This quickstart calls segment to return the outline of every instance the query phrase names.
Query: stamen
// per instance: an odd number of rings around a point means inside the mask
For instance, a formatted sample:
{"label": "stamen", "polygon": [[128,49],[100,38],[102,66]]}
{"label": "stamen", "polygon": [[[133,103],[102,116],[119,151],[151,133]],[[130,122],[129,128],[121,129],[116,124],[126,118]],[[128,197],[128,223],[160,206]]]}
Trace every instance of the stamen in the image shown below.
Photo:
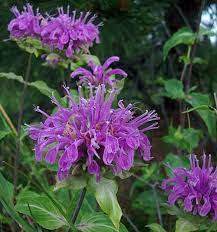
{"label": "stamen", "polygon": [[36,106],[34,110],[35,110],[35,111],[40,113],[48,118],[50,117],[50,116],[39,108],[39,106]]}
{"label": "stamen", "polygon": [[208,161],[208,167],[211,167],[211,154],[209,154]]}
{"label": "stamen", "polygon": [[203,157],[203,164],[202,169],[205,169],[206,167],[206,156],[204,152]]}

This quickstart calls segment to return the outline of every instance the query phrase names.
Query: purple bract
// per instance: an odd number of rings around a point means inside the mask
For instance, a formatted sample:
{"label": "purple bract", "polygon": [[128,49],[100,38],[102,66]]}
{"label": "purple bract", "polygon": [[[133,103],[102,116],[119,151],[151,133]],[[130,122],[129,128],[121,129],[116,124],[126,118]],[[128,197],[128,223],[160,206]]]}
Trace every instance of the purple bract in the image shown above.
{"label": "purple bract", "polygon": [[47,45],[52,49],[57,49],[65,52],[66,56],[70,58],[75,52],[79,52],[81,50],[87,52],[88,48],[92,46],[94,42],[99,43],[99,25],[92,24],[96,17],[95,15],[91,17],[90,12],[84,13],[82,11],[77,19],[76,15],[76,11],[73,11],[73,15],[70,15],[69,6],[65,14],[62,7],[58,9],[59,16],[53,17],[49,17],[45,22],[42,27],[41,36],[42,42]]}
{"label": "purple bract", "polygon": [[203,162],[202,167],[199,166],[199,162],[195,155],[191,155],[190,160],[191,168],[188,170],[184,168],[175,168],[173,171],[173,177],[165,180],[162,184],[162,188],[168,192],[169,192],[168,202],[173,205],[179,200],[183,201],[184,206],[184,210],[193,214],[197,214],[201,216],[209,216],[216,220],[217,220],[217,169],[211,166],[211,155],[209,155],[208,161],[206,155],[203,156]]}
{"label": "purple bract", "polygon": [[103,65],[96,65],[91,61],[89,61],[88,65],[92,70],[90,71],[86,69],[81,67],[77,69],[73,72],[71,73],[71,77],[73,78],[77,76],[79,76],[79,84],[85,85],[89,85],[89,83],[94,86],[99,86],[97,85],[103,84],[107,86],[115,88],[115,84],[117,83],[117,79],[111,76],[118,75],[120,75],[126,77],[127,77],[127,73],[125,72],[121,69],[111,69],[110,66],[113,62],[119,61],[119,57],[115,56],[111,56],[113,57],[108,58]]}
{"label": "purple bract", "polygon": [[16,6],[12,7],[11,11],[12,11],[16,18],[12,19],[9,24],[8,27],[9,33],[10,31],[10,36],[16,38],[22,38],[30,36],[33,37],[38,37],[40,34],[41,30],[40,23],[43,17],[39,14],[38,9],[35,15],[32,7],[30,4],[27,4],[25,8],[25,5],[22,12],[19,12],[19,11]]}
{"label": "purple bract", "polygon": [[69,107],[65,108],[60,105],[53,96],[52,101],[56,104],[58,108],[57,112],[52,115],[47,114],[38,108],[35,109],[46,117],[45,121],[37,125],[33,125],[29,127],[29,134],[32,139],[36,141],[35,149],[36,161],[44,160],[52,165],[58,161],[58,176],[59,180],[66,178],[70,173],[70,169],[77,164],[86,165],[87,171],[91,174],[95,174],[99,180],[102,167],[111,169],[115,175],[124,170],[129,170],[133,165],[135,152],[138,151],[140,157],[147,161],[152,158],[150,153],[151,145],[147,137],[144,133],[149,130],[158,128],[157,122],[151,123],[159,119],[155,111],[147,112],[137,117],[134,116],[133,107],[131,104],[125,107],[123,101],[119,101],[119,106],[116,110],[112,108],[112,103],[116,95],[115,91],[111,91],[107,99],[105,96],[106,90],[104,85],[99,85],[94,92],[95,88],[90,91],[90,99],[84,99],[79,88],[79,102],[76,103],[70,93],[68,88],[64,87],[67,93],[66,97],[69,99]]}

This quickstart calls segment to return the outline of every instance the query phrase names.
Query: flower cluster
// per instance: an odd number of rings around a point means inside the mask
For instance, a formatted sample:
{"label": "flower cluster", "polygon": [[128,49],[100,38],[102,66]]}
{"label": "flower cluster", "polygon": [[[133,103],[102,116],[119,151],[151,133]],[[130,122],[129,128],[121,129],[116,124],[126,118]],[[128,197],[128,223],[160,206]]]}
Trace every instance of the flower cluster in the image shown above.
{"label": "flower cluster", "polygon": [[79,101],[77,104],[70,94],[68,87],[64,87],[67,94],[66,96],[69,100],[69,107],[65,108],[60,105],[53,96],[52,101],[56,104],[58,108],[57,112],[52,115],[47,114],[38,108],[35,110],[46,116],[46,120],[42,123],[35,125],[29,127],[29,133],[31,138],[36,141],[35,150],[36,160],[40,161],[42,159],[51,164],[58,162],[58,176],[59,180],[66,178],[70,173],[70,169],[78,163],[86,165],[87,169],[90,174],[95,174],[98,180],[100,177],[100,173],[103,167],[110,169],[116,174],[124,170],[129,170],[133,165],[135,152],[138,151],[140,157],[147,161],[152,158],[150,152],[151,146],[147,136],[144,133],[149,130],[157,128],[157,122],[152,122],[159,119],[155,111],[147,112],[137,117],[134,116],[133,107],[131,104],[125,107],[123,101],[119,101],[119,106],[116,110],[111,107],[116,94],[114,90],[110,92],[109,96],[106,99],[106,90],[104,85],[100,85],[95,89],[93,88],[89,99],[83,98],[80,90]]}
{"label": "flower cluster", "polygon": [[93,45],[94,41],[95,42],[99,43],[99,34],[98,25],[94,25],[93,22],[96,17],[95,15],[90,18],[90,12],[84,13],[82,11],[77,19],[76,15],[76,11],[73,11],[73,15],[71,16],[68,8],[65,14],[63,8],[58,8],[58,17],[50,17],[45,24],[42,29],[41,34],[42,42],[50,46],[52,49],[65,50],[66,56],[71,57],[74,51],[80,52],[80,49],[88,51],[86,50]]}
{"label": "flower cluster", "polygon": [[119,61],[119,57],[115,56],[111,56],[113,57],[108,58],[103,65],[96,65],[91,61],[89,61],[88,65],[92,70],[90,71],[86,69],[81,67],[77,69],[73,72],[71,73],[71,77],[73,78],[77,76],[79,76],[79,84],[88,86],[90,84],[94,86],[99,86],[97,85],[103,84],[106,86],[114,88],[116,83],[117,83],[117,79],[113,78],[114,75],[120,75],[124,77],[127,77],[127,73],[125,72],[121,69],[110,69],[110,65],[115,61]]}
{"label": "flower cluster", "polygon": [[40,36],[41,30],[41,21],[43,18],[37,10],[36,14],[34,14],[32,6],[30,4],[26,4],[28,5],[22,9],[25,9],[21,12],[20,13],[16,6],[12,7],[11,11],[15,16],[15,18],[11,20],[8,26],[8,29],[10,33],[11,37],[13,37],[17,39],[26,37],[30,36],[31,37],[36,37]]}
{"label": "flower cluster", "polygon": [[173,177],[165,180],[162,184],[162,188],[168,192],[169,192],[168,202],[173,205],[179,200],[183,201],[184,206],[184,210],[188,212],[202,216],[209,216],[216,220],[217,220],[217,169],[211,166],[211,155],[209,155],[208,161],[206,155],[203,155],[203,162],[202,167],[199,166],[199,162],[195,155],[191,155],[190,160],[191,168],[187,170],[188,169],[182,168],[177,168],[173,170]]}
{"label": "flower cluster", "polygon": [[65,14],[62,7],[58,9],[58,15],[54,17],[52,16],[44,17],[37,11],[35,15],[32,8],[31,4],[27,4],[27,5],[21,13],[18,11],[17,7],[13,7],[12,11],[16,17],[15,19],[12,19],[8,26],[8,29],[12,38],[21,39],[19,38],[25,39],[26,37],[30,37],[39,39],[43,44],[47,46],[52,50],[57,50],[65,53],[66,57],[71,58],[73,54],[81,51],[87,53],[89,48],[93,45],[94,42],[99,43],[99,27],[101,24],[96,25],[92,22],[95,20],[96,16],[91,16],[90,12],[85,13],[81,12],[79,17],[76,16],[76,12],[75,10],[71,16],[68,6],[67,12]]}

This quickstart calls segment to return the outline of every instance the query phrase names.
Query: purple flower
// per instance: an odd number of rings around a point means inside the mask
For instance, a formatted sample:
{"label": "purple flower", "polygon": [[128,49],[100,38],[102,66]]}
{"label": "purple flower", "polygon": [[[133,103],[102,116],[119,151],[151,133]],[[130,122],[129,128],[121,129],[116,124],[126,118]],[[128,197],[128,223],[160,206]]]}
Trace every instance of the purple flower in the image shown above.
{"label": "purple flower", "polygon": [[93,24],[93,22],[96,17],[95,15],[90,18],[90,12],[84,13],[82,11],[77,19],[76,15],[76,11],[73,11],[73,15],[70,15],[69,6],[65,14],[62,7],[57,9],[59,14],[57,17],[49,17],[42,27],[41,36],[42,42],[47,45],[52,49],[57,49],[65,52],[66,56],[70,58],[75,52],[79,52],[81,50],[88,51],[88,48],[92,46],[94,42],[99,43],[99,34],[98,25]]}
{"label": "purple flower", "polygon": [[168,192],[169,192],[168,200],[171,205],[173,205],[179,200],[183,201],[184,206],[184,210],[193,214],[198,214],[203,217],[204,216],[211,216],[215,220],[217,220],[217,169],[211,166],[211,154],[208,159],[204,153],[202,167],[199,166],[199,162],[195,155],[190,155],[190,160],[191,168],[188,170],[184,168],[180,167],[173,170],[173,177],[165,180],[162,184],[162,188]]}
{"label": "purple flower", "polygon": [[71,77],[73,78],[77,76],[79,76],[79,83],[85,85],[89,85],[89,83],[94,86],[99,86],[97,85],[103,84],[114,88],[116,83],[117,83],[117,79],[111,76],[118,75],[120,75],[126,77],[127,77],[127,73],[125,72],[121,69],[111,69],[110,66],[113,62],[119,61],[119,57],[115,56],[111,56],[113,57],[108,58],[103,65],[96,65],[91,61],[89,61],[88,65],[91,69],[91,71],[81,67],[75,70],[75,71],[71,73]]}
{"label": "purple flower", "polygon": [[58,162],[58,178],[61,180],[67,177],[70,173],[70,169],[77,164],[86,165],[87,170],[90,174],[94,174],[99,180],[102,167],[112,170],[116,174],[124,170],[129,170],[133,165],[135,152],[138,151],[140,157],[147,161],[152,158],[150,153],[151,145],[147,137],[144,133],[149,130],[158,128],[157,123],[152,121],[160,120],[155,112],[156,111],[146,112],[138,117],[134,116],[133,107],[131,104],[125,107],[123,101],[119,101],[119,106],[116,110],[112,108],[112,103],[116,95],[116,91],[111,91],[108,97],[106,97],[106,90],[104,85],[99,85],[95,92],[92,89],[89,99],[82,98],[81,89],[79,91],[79,102],[76,103],[70,93],[68,88],[64,87],[67,93],[66,97],[69,99],[69,107],[65,108],[60,105],[56,99],[52,96],[52,101],[57,105],[58,111],[52,115],[48,115],[37,107],[36,111],[41,113],[46,117],[45,121],[37,125],[33,125],[29,127],[29,134],[32,139],[36,141],[35,150],[36,161],[41,161],[42,159],[51,164]]}
{"label": "purple flower", "polygon": [[19,12],[19,11],[16,6],[12,7],[11,11],[12,11],[16,18],[12,19],[9,24],[8,27],[8,31],[10,32],[10,36],[16,38],[23,38],[28,36],[35,37],[39,36],[41,31],[40,23],[42,19],[42,17],[39,13],[37,8],[37,10],[36,14],[34,14],[32,6],[29,4],[27,4],[25,8],[25,5],[22,12]]}

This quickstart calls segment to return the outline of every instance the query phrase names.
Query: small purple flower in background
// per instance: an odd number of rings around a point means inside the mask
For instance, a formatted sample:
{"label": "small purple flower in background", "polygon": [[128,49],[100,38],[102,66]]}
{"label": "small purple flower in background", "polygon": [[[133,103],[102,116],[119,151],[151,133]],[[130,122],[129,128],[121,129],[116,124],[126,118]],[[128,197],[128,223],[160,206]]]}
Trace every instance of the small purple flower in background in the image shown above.
{"label": "small purple flower in background", "polygon": [[60,105],[53,96],[52,101],[56,104],[58,108],[57,112],[52,115],[47,114],[38,108],[35,109],[46,117],[45,121],[37,125],[33,125],[29,127],[29,134],[32,139],[36,141],[35,150],[36,161],[39,161],[43,159],[47,162],[51,164],[58,162],[58,176],[59,180],[66,178],[70,173],[70,169],[78,163],[86,165],[88,173],[95,175],[98,180],[99,180],[102,167],[110,168],[116,175],[124,170],[129,170],[133,165],[135,152],[138,151],[139,156],[148,162],[152,157],[150,153],[151,147],[148,137],[144,134],[146,131],[158,128],[157,123],[152,121],[160,120],[155,111],[147,112],[137,117],[134,116],[133,107],[131,104],[125,107],[122,101],[119,101],[119,106],[116,110],[112,108],[112,103],[116,95],[116,91],[111,91],[106,99],[106,90],[104,85],[99,85],[95,92],[93,88],[88,99],[84,99],[79,90],[79,103],[76,103],[70,93],[68,88],[64,87],[67,93],[66,97],[69,99],[69,107],[65,108]]}
{"label": "small purple flower in background", "polygon": [[54,68],[59,64],[61,63],[62,59],[60,56],[54,53],[49,53],[51,54],[46,55],[48,54],[42,54],[41,57],[45,62],[44,64],[50,67]]}
{"label": "small purple flower in background", "polygon": [[10,32],[10,36],[16,38],[22,38],[30,36],[33,37],[38,37],[40,34],[41,30],[40,23],[43,17],[42,17],[38,11],[38,8],[36,14],[34,14],[32,6],[29,4],[28,4],[22,8],[25,9],[21,12],[20,13],[16,6],[12,7],[11,11],[12,11],[16,18],[12,19],[9,24],[8,27],[8,31]]}
{"label": "small purple flower in background", "polygon": [[76,15],[76,11],[73,11],[73,15],[70,15],[69,6],[65,14],[62,7],[57,9],[59,14],[57,17],[49,17],[46,22],[42,27],[41,36],[42,42],[47,45],[52,49],[57,49],[65,52],[66,56],[70,58],[75,52],[79,52],[80,50],[84,50],[86,54],[90,46],[92,46],[94,42],[99,43],[99,32],[98,28],[100,25],[93,24],[93,22],[96,17],[95,15],[90,18],[90,12],[84,13],[82,11],[77,19]]}
{"label": "small purple flower in background", "polygon": [[94,86],[99,86],[97,85],[103,84],[107,86],[114,87],[118,80],[114,78],[111,77],[115,75],[120,75],[124,77],[127,77],[127,73],[125,72],[121,69],[111,69],[110,66],[113,62],[119,61],[119,57],[115,56],[111,56],[113,57],[108,58],[103,65],[96,65],[91,61],[89,61],[88,65],[92,70],[90,71],[86,69],[81,67],[77,69],[73,72],[71,73],[71,77],[73,78],[77,76],[79,76],[79,84],[85,85],[89,86],[89,83]]}
{"label": "small purple flower in background", "polygon": [[211,166],[211,154],[208,159],[204,153],[202,167],[199,166],[199,162],[195,155],[190,155],[190,160],[191,168],[188,170],[184,168],[175,168],[173,171],[173,177],[166,179],[162,184],[162,188],[168,192],[169,192],[168,202],[173,205],[179,200],[183,201],[184,206],[184,210],[193,214],[197,214],[201,216],[209,216],[216,220],[217,220],[217,169]]}

